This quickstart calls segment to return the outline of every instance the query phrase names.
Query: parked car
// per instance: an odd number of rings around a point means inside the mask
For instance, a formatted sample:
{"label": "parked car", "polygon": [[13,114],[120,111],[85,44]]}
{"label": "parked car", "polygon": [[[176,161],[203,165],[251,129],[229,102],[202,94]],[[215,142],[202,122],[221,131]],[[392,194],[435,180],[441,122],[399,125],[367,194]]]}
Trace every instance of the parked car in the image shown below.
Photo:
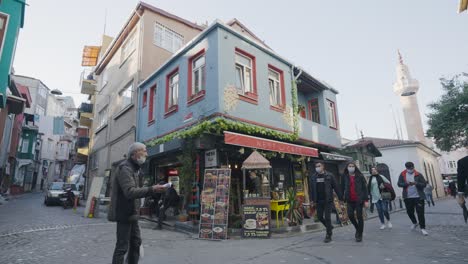
{"label": "parked car", "polygon": [[45,195],[44,202],[45,205],[48,206],[55,203],[55,204],[59,204],[60,202],[60,195],[64,193],[63,188],[65,183],[63,182],[52,182],[48,187]]}
{"label": "parked car", "polygon": [[69,187],[71,188],[75,196],[76,197],[80,197],[80,193],[77,189],[76,185],[74,184],[70,184],[62,182],[52,182],[47,189],[44,201],[44,204],[47,206],[54,204],[61,204],[60,197],[64,193],[64,189],[68,188]]}

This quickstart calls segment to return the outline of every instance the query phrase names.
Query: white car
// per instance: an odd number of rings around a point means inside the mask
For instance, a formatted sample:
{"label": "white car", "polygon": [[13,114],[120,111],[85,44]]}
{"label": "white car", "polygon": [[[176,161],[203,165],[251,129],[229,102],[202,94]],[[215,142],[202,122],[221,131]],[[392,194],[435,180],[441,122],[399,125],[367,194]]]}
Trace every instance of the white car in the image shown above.
{"label": "white car", "polygon": [[80,197],[80,193],[77,189],[75,184],[69,184],[62,182],[52,182],[47,189],[46,194],[44,199],[44,203],[47,207],[48,206],[55,203],[56,204],[61,204],[60,197],[64,192],[64,189],[71,187],[75,197]]}

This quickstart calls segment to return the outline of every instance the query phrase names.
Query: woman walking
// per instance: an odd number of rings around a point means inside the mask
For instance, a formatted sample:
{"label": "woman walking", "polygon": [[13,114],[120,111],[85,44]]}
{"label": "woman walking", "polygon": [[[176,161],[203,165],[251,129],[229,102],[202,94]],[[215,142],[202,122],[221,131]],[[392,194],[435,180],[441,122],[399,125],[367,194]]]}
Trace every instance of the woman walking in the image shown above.
{"label": "woman walking", "polygon": [[380,175],[376,167],[371,167],[371,176],[368,183],[368,190],[372,204],[377,208],[378,214],[381,224],[380,230],[386,229],[385,221],[385,217],[387,221],[387,227],[392,229],[392,225],[390,221],[389,208],[389,201],[388,197],[382,197],[382,193],[385,188],[384,183],[390,184],[390,181],[384,176]]}
{"label": "woman walking", "polygon": [[344,193],[344,199],[347,204],[347,210],[348,216],[350,220],[354,226],[356,230],[355,238],[358,243],[362,241],[364,225],[363,214],[363,208],[368,206],[367,199],[368,201],[368,192],[366,184],[366,179],[357,167],[355,163],[349,163],[345,169],[343,177]]}

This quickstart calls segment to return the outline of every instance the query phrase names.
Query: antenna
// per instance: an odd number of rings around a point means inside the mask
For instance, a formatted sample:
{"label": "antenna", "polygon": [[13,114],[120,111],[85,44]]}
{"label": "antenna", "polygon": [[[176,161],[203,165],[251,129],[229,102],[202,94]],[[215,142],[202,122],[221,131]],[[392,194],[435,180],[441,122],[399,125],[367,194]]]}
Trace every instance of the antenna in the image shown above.
{"label": "antenna", "polygon": [[398,140],[401,140],[399,132],[398,125],[396,119],[394,110],[392,105],[390,104],[389,106],[391,110],[394,121],[396,131],[396,135]]}
{"label": "antenna", "polygon": [[404,140],[403,136],[402,127],[400,116],[400,114],[399,112],[397,116],[398,120],[400,133],[400,136],[401,140]]}
{"label": "antenna", "polygon": [[105,35],[106,31],[107,16],[107,8],[105,8],[105,12],[104,23],[103,35]]}

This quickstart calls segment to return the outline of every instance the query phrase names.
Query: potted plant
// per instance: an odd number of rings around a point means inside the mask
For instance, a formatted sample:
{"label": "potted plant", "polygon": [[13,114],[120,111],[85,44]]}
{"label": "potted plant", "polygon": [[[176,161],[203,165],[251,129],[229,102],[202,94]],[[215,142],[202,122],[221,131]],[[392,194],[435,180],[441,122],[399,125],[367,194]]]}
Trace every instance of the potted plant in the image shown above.
{"label": "potted plant", "polygon": [[299,209],[300,204],[296,197],[296,190],[293,188],[289,188],[286,192],[286,194],[287,204],[289,208],[287,214],[288,222],[290,226],[294,226],[301,225],[303,220],[302,215]]}

